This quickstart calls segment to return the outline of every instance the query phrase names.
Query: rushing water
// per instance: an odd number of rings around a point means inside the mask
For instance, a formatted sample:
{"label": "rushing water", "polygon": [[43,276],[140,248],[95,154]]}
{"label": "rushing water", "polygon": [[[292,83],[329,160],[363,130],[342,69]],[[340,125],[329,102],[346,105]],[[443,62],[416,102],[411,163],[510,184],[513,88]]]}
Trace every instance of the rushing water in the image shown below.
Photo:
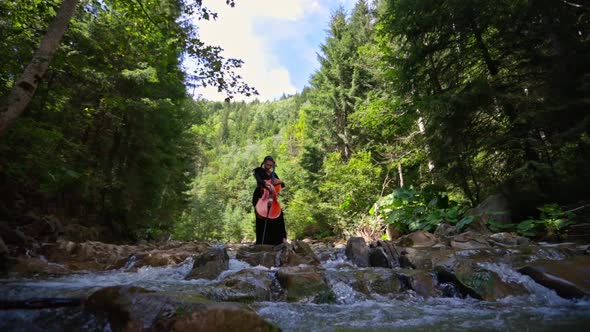
{"label": "rushing water", "polygon": [[[586,331],[590,325],[590,300],[573,301],[562,299],[553,292],[539,285],[505,265],[497,264],[481,264],[485,268],[498,273],[503,279],[520,283],[528,289],[531,294],[524,296],[507,297],[496,302],[490,302],[454,297],[446,297],[425,299],[408,292],[394,296],[367,295],[356,292],[347,284],[330,278],[333,273],[356,268],[340,256],[322,263],[337,299],[337,304],[289,303],[283,302],[256,302],[251,305],[260,315],[278,325],[285,331],[567,331]],[[229,269],[215,280],[183,280],[192,268],[192,261],[188,260],[179,266],[171,267],[143,267],[134,272],[125,269],[101,273],[77,274],[41,280],[34,279],[0,280],[0,300],[17,300],[36,298],[75,298],[86,297],[102,287],[121,285],[132,285],[158,291],[176,291],[202,293],[204,289],[211,288],[216,282],[244,269],[269,270],[263,267],[253,267],[232,257]],[[98,319],[76,307],[68,308],[33,310],[0,310],[0,331],[111,331],[108,321]]]}

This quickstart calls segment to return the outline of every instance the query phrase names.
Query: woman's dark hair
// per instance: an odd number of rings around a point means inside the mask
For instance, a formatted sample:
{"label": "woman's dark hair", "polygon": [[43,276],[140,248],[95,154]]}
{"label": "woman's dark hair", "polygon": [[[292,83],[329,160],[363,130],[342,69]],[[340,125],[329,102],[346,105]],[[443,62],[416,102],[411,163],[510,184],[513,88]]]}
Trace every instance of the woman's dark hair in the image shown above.
{"label": "woman's dark hair", "polygon": [[272,156],[268,155],[270,156],[266,156],[261,164],[261,168],[263,166],[266,161],[271,161],[276,164],[276,163]]}

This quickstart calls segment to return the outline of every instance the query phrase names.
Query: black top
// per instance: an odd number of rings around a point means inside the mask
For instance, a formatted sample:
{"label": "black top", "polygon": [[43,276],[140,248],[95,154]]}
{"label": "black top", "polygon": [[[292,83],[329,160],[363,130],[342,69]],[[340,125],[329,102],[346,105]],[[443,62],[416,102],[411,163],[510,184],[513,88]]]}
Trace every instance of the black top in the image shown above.
{"label": "black top", "polygon": [[[272,172],[270,176],[266,173],[265,169],[261,167],[258,167],[253,170],[253,172],[257,182],[257,186],[260,187],[264,187],[265,185],[265,180],[270,180],[272,177]],[[279,177],[275,172],[274,177],[274,178],[279,179]],[[285,187],[284,183],[281,183],[281,187]]]}

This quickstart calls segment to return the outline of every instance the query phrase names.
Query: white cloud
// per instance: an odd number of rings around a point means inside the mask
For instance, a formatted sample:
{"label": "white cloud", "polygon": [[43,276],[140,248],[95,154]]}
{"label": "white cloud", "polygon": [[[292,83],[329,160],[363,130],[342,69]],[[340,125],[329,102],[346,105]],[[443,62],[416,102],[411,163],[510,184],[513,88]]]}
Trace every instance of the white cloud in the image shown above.
{"label": "white cloud", "polygon": [[[256,88],[261,94],[255,98],[262,100],[272,100],[284,94],[295,94],[297,90],[288,68],[295,69],[294,62],[309,64],[312,59],[316,64],[315,55],[319,45],[311,45],[306,40],[309,34],[324,34],[330,17],[330,11],[339,5],[350,6],[346,3],[357,0],[237,0],[234,9],[227,5],[224,0],[203,0],[204,6],[219,14],[217,20],[198,22],[200,38],[207,44],[221,46],[224,50],[223,55],[227,58],[237,58],[244,61],[243,67],[236,71],[246,83]],[[214,87],[196,89],[195,94],[210,100],[223,100],[226,96],[217,92]],[[279,58],[280,50],[276,49],[280,41],[298,49],[293,54],[289,54],[288,58]],[[298,71],[311,73],[315,68],[297,68]],[[236,100],[254,100],[241,96],[235,96]],[[262,23],[264,31],[259,31]]]}

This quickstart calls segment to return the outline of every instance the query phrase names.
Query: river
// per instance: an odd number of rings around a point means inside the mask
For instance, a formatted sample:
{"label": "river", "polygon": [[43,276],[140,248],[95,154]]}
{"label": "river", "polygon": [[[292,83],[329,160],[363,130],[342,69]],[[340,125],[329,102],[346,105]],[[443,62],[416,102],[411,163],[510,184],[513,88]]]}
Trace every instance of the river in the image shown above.
{"label": "river", "polygon": [[[279,326],[283,331],[569,331],[587,331],[590,324],[590,300],[567,300],[557,296],[555,292],[537,284],[529,278],[502,264],[488,264],[484,268],[497,272],[500,276],[522,284],[528,289],[529,295],[511,296],[492,302],[459,297],[450,290],[445,297],[423,298],[411,292],[386,295],[365,294],[354,291],[351,286],[337,280],[336,275],[342,271],[358,269],[344,259],[341,254],[335,253],[332,258],[322,262],[330,286],[336,295],[336,304],[295,303],[268,301],[249,303],[260,315]],[[220,280],[245,269],[274,271],[260,266],[254,267],[231,257],[229,270],[224,272],[215,280],[183,280],[192,268],[192,259],[173,267],[144,267],[131,272],[132,261],[125,269],[98,273],[83,273],[40,279],[0,279],[0,300],[22,300],[36,298],[84,298],[103,287],[119,285],[132,285],[161,292],[177,291],[201,293]],[[99,319],[77,307],[31,310],[0,310],[0,331],[112,331],[106,319]]]}

